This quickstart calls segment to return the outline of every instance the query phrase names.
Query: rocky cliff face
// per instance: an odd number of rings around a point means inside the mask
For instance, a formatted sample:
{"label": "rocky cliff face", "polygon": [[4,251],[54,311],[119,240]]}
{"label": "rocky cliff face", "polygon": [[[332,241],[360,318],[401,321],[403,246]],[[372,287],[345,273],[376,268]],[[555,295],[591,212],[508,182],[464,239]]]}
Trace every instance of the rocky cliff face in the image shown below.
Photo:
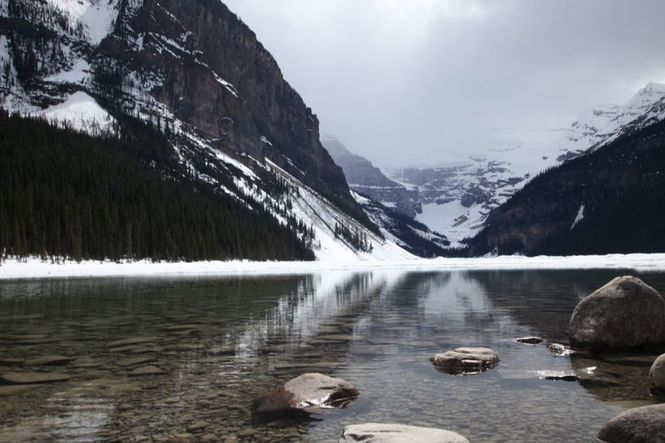
{"label": "rocky cliff face", "polygon": [[[155,126],[168,136],[181,162],[199,179],[219,186],[219,190],[253,205],[267,207],[279,220],[296,219],[309,226],[315,221],[303,211],[297,212],[298,189],[287,191],[279,183],[286,179],[318,195],[329,205],[340,210],[340,220],[349,218],[354,229],[364,231],[379,243],[384,242],[379,231],[351,196],[343,173],[320,143],[317,118],[283,77],[276,62],[248,27],[219,0],[0,0],[0,103],[5,109],[46,118],[93,133],[105,130],[118,130],[125,116],[136,117]],[[327,235],[335,228],[322,224],[320,235]]]}

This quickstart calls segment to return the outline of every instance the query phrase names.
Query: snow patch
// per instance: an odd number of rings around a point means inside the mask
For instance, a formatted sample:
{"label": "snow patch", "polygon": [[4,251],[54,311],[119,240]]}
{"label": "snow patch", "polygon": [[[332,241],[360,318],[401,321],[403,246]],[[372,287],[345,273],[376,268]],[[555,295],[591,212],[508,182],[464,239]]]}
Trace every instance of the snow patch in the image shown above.
{"label": "snow patch", "polygon": [[96,46],[112,31],[118,12],[118,4],[119,0],[46,0],[52,5],[66,14],[73,24],[80,23],[86,30],[89,38],[89,42]]}
{"label": "snow patch", "polygon": [[581,222],[584,218],[585,205],[583,204],[582,204],[579,209],[575,218],[569,230],[573,230],[579,222]]}
{"label": "snow patch", "polygon": [[112,116],[97,103],[96,100],[84,92],[78,91],[69,96],[64,102],[45,109],[39,112],[38,115],[57,125],[68,126],[78,131],[85,132],[93,135],[112,130],[115,120]]}
{"label": "snow patch", "polygon": [[75,62],[71,69],[58,73],[46,78],[46,81],[57,83],[82,83],[89,77],[90,69],[88,62],[81,58],[78,58]]}

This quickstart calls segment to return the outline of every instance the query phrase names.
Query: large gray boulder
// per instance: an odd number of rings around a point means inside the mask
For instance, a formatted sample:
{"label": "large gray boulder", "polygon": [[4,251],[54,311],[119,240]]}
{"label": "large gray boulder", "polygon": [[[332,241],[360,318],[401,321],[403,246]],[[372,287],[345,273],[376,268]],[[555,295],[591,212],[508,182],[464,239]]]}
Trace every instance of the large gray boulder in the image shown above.
{"label": "large gray boulder", "polygon": [[598,437],[600,440],[608,443],[665,443],[665,404],[664,404],[631,409],[619,415],[608,422],[599,432]]}
{"label": "large gray boulder", "polygon": [[319,373],[306,373],[290,380],[273,392],[254,401],[253,406],[254,411],[261,414],[282,413],[297,411],[305,411],[318,408],[343,407],[359,395],[359,391],[351,384],[342,379],[330,377]]}
{"label": "large gray boulder", "polygon": [[665,354],[661,354],[655,361],[651,367],[649,373],[649,378],[651,390],[653,394],[660,398],[665,398]]}
{"label": "large gray boulder", "polygon": [[572,315],[569,326],[569,336],[573,345],[592,349],[643,348],[665,343],[665,299],[654,289],[638,278],[630,276],[622,276],[614,279],[579,302]]}
{"label": "large gray boulder", "polygon": [[370,443],[467,443],[470,441],[461,435],[454,432],[440,429],[393,424],[365,423],[366,424],[350,425],[345,428],[342,436],[338,442],[343,443],[357,442]]}

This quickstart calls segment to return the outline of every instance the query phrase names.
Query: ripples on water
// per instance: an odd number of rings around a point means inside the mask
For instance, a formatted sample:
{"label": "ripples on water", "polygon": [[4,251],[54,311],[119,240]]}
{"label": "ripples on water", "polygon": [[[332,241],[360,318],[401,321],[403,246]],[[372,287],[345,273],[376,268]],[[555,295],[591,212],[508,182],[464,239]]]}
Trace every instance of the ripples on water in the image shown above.
{"label": "ripples on water", "polygon": [[[101,279],[0,282],[0,373],[21,370],[62,372],[72,376],[69,382],[29,387],[19,391],[0,384],[0,441],[335,441],[347,423],[392,422],[456,430],[475,442],[593,441],[599,427],[625,408],[651,404],[647,382],[649,360],[656,357],[555,357],[544,347],[513,343],[515,336],[538,335],[552,342],[564,341],[568,318],[579,299],[620,273],[612,271],[445,272],[405,273],[396,271],[352,274],[341,272],[285,277],[221,279]],[[315,371],[347,379],[361,391],[361,397],[344,410],[332,410],[306,421],[257,422],[249,416],[250,401],[300,373]],[[460,346],[490,346],[499,352],[502,361],[497,368],[476,376],[452,376],[435,371],[428,359],[431,354]],[[567,371],[595,367],[613,380],[609,383],[585,383],[538,380],[536,370]],[[77,357],[69,366],[33,368],[9,365],[7,360],[57,354]],[[130,371],[150,364],[165,371],[165,375],[132,377]],[[658,289],[665,292],[665,274],[648,274],[641,277]],[[120,345],[111,342],[136,338]]]}

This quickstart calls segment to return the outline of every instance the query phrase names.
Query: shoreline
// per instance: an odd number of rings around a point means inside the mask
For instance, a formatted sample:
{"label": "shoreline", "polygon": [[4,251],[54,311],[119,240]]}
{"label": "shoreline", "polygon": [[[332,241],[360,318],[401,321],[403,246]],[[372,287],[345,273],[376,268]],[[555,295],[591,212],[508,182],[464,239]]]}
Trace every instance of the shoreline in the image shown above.
{"label": "shoreline", "polygon": [[57,264],[43,261],[37,258],[28,258],[25,262],[16,260],[7,260],[0,265],[0,280],[114,277],[208,277],[312,274],[334,271],[358,272],[380,270],[395,270],[421,272],[428,271],[557,270],[590,269],[605,269],[630,270],[638,272],[665,271],[665,252],[656,254],[619,254],[563,257],[547,256],[526,257],[522,256],[507,256],[472,258],[446,258],[403,260],[367,261],[262,262],[246,261],[166,262],[135,261],[137,262],[87,261],[81,262],[69,261]]}

